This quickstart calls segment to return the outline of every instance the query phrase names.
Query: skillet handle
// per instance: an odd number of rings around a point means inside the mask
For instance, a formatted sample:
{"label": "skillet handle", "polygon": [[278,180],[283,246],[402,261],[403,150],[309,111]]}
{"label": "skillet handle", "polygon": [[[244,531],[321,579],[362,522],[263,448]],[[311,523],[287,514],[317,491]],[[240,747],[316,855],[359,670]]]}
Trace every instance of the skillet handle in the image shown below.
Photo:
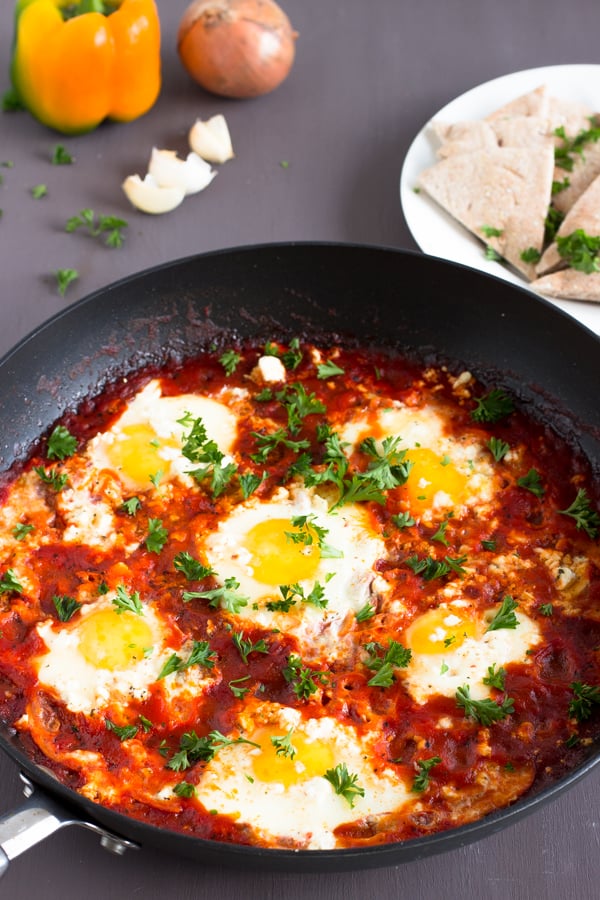
{"label": "skillet handle", "polygon": [[129,849],[137,849],[138,845],[119,836],[90,821],[73,817],[71,813],[42,791],[35,789],[27,777],[19,773],[24,784],[25,802],[15,810],[0,817],[0,878],[7,871],[10,861],[64,827],[77,826],[91,830],[99,836],[101,845],[110,852],[121,855]]}

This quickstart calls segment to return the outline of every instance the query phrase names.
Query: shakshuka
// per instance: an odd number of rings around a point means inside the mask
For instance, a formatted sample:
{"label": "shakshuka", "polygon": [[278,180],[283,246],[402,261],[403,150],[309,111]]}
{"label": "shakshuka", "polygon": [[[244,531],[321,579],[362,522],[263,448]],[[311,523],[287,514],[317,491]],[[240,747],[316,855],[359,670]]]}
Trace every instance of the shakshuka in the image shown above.
{"label": "shakshuka", "polygon": [[201,838],[274,848],[323,849],[366,846],[426,835],[479,819],[560,777],[579,762],[600,730],[600,492],[583,458],[545,423],[533,420],[501,386],[480,384],[470,372],[420,364],[381,351],[319,347],[296,340],[214,348],[177,367],[147,369],[120,380],[54,425],[27,460],[5,476],[0,495],[0,719],[18,734],[25,753],[81,795],[130,817]]}

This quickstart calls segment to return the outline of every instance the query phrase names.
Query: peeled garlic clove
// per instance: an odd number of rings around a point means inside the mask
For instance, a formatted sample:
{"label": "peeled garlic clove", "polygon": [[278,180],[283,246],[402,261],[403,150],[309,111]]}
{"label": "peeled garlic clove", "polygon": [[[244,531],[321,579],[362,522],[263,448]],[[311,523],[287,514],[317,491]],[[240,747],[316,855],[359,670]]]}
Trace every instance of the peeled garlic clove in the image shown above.
{"label": "peeled garlic clove", "polygon": [[184,190],[186,195],[197,193],[202,190],[210,183],[217,173],[211,169],[210,165],[194,152],[189,153],[185,160],[180,159],[174,151],[153,148],[148,170],[158,185],[162,187],[178,187]]}
{"label": "peeled garlic clove", "polygon": [[134,207],[149,214],[159,214],[168,212],[180,205],[185,196],[185,190],[179,186],[165,187],[159,186],[152,175],[148,173],[143,180],[137,174],[130,176],[123,182],[122,187],[127,197]]}
{"label": "peeled garlic clove", "polygon": [[197,120],[189,132],[189,144],[193,151],[205,160],[215,163],[222,163],[234,157],[231,139],[224,115],[216,115],[205,121]]}

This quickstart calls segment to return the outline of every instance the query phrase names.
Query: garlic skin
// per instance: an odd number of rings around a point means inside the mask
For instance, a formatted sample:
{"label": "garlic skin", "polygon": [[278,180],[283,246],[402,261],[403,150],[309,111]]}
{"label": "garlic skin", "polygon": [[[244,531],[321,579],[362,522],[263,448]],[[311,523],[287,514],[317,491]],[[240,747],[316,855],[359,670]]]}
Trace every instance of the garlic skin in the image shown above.
{"label": "garlic skin", "polygon": [[222,164],[235,156],[228,127],[224,115],[218,114],[205,121],[198,119],[191,128],[188,137],[190,146],[194,152],[205,160],[209,162]]}
{"label": "garlic skin", "polygon": [[142,181],[138,174],[128,176],[121,185],[128,199],[133,206],[143,212],[150,214],[160,214],[169,212],[181,204],[185,196],[185,190],[178,186],[165,187],[158,184],[149,172]]}
{"label": "garlic skin", "polygon": [[151,154],[148,172],[160,187],[177,187],[184,190],[185,195],[195,194],[207,187],[213,179],[217,173],[211,169],[210,165],[195,152],[190,152],[185,160],[180,159],[174,150],[160,150],[154,147]]}

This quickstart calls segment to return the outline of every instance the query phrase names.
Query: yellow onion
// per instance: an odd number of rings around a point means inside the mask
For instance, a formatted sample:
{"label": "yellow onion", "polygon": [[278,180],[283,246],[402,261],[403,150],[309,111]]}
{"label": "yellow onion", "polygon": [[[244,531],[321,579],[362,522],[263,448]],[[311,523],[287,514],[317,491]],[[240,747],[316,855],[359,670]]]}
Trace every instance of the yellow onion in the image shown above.
{"label": "yellow onion", "polygon": [[179,26],[177,42],[179,55],[183,65],[192,78],[208,91],[225,97],[246,98],[261,95],[272,91],[287,77],[294,61],[296,33],[293,29],[287,16],[273,0],[196,0],[186,9]]}

